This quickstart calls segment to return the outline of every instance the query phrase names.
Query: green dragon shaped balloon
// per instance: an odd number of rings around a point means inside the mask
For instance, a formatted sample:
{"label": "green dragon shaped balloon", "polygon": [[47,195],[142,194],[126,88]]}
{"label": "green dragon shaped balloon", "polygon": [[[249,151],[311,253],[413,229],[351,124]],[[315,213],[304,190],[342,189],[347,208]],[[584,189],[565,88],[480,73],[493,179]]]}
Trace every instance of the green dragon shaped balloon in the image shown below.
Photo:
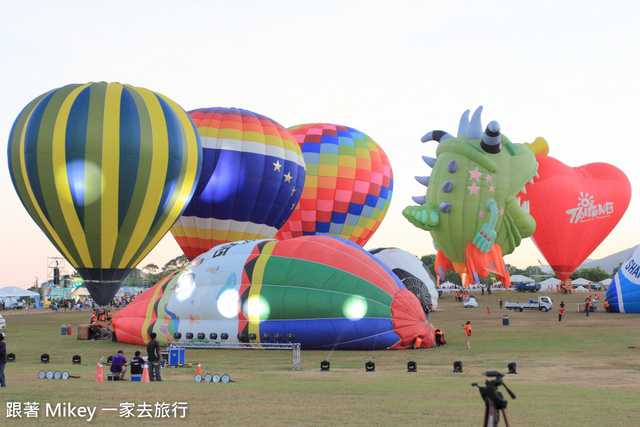
{"label": "green dragon shaped balloon", "polygon": [[535,220],[529,213],[528,202],[521,206],[520,199],[516,197],[534,177],[538,166],[535,155],[546,155],[548,148],[545,139],[539,138],[532,144],[514,144],[505,136],[501,134],[499,122],[491,121],[483,133],[481,121],[482,107],[478,107],[469,122],[469,109],[461,117],[457,138],[443,131],[431,131],[422,138],[422,142],[437,141],[436,158],[423,157],[424,162],[433,169],[431,176],[417,176],[416,180],[427,187],[426,196],[412,197],[421,206],[408,206],[403,211],[403,215],[414,225],[430,232],[437,248],[436,269],[441,280],[447,268],[461,274],[465,286],[472,282],[479,283],[479,278],[493,273],[508,286],[509,276],[502,257],[514,251],[523,238],[531,236],[535,230]]}

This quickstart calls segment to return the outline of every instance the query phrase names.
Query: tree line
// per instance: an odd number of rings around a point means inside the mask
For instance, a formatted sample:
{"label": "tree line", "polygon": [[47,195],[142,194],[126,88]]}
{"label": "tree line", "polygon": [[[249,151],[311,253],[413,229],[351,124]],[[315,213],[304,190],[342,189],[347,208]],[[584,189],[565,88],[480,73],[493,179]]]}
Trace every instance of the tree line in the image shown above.
{"label": "tree line", "polygon": [[[600,282],[608,278],[613,278],[622,264],[621,263],[614,269],[612,275],[598,267],[594,268],[585,268],[577,270],[570,276],[571,280],[582,278],[592,282]],[[538,283],[550,277],[554,277],[554,274],[545,274],[539,266],[530,266],[524,269],[520,269],[510,264],[505,264],[510,276],[521,275],[532,278]],[[435,254],[422,256],[420,259],[427,267],[435,280],[437,278],[435,270]],[[445,282],[450,282],[458,285],[462,284],[460,275],[448,269],[445,275]],[[488,286],[497,281],[495,275],[491,274],[485,278],[480,278],[481,284]]]}

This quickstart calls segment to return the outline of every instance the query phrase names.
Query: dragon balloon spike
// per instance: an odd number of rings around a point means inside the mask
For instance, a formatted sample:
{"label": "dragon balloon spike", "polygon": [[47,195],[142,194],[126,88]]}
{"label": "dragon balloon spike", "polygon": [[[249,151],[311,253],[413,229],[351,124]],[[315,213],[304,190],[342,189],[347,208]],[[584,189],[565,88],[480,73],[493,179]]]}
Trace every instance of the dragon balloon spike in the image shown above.
{"label": "dragon balloon spike", "polygon": [[412,224],[431,233],[437,252],[435,267],[439,280],[443,280],[447,269],[453,270],[460,274],[465,288],[470,282],[479,283],[479,279],[493,272],[508,288],[509,276],[502,257],[512,252],[520,243],[522,239],[532,235],[536,226],[534,218],[530,215],[528,202],[522,204],[518,195],[536,174],[538,165],[535,156],[548,154],[548,147],[544,138],[537,138],[534,143],[514,144],[502,133],[498,122],[491,120],[483,133],[481,121],[482,109],[480,105],[469,121],[469,109],[461,116],[457,137],[446,132],[437,130],[429,132],[422,138],[422,142],[435,141],[439,143],[435,158],[423,156],[425,163],[433,169],[431,176],[417,176],[416,180],[427,187],[426,195],[412,198],[419,206],[410,206],[403,209],[403,214]]}

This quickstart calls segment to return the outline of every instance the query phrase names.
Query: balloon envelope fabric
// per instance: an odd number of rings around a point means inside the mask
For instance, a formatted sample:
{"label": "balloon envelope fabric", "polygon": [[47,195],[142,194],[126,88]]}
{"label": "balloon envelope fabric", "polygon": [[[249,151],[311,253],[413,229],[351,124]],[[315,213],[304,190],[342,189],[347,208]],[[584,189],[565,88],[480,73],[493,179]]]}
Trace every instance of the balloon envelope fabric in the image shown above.
{"label": "balloon envelope fabric", "polygon": [[355,243],[329,236],[306,236],[282,241],[269,239],[234,242],[220,245],[199,256],[173,278],[160,282],[114,316],[113,324],[119,341],[135,344],[147,343],[151,332],[156,332],[161,343],[174,341],[176,331],[185,337],[187,333],[204,333],[207,338],[214,332],[220,337],[224,331],[229,335],[228,342],[238,342],[237,333],[243,333],[245,338],[255,333],[255,339],[245,341],[258,343],[273,342],[274,334],[293,334],[303,349],[337,349],[360,350],[409,348],[420,337],[424,348],[434,346],[434,327],[427,322],[419,300],[383,265]]}
{"label": "balloon envelope fabric", "polygon": [[402,282],[420,301],[423,309],[427,310],[431,306],[435,309],[438,304],[438,292],[434,280],[427,267],[419,258],[409,252],[396,248],[376,248],[369,251],[375,257],[390,269]]}
{"label": "balloon envelope fabric", "polygon": [[631,197],[631,185],[626,175],[615,166],[605,163],[593,163],[577,167],[569,167],[554,157],[537,157],[539,178],[534,178],[533,182],[526,185],[526,192],[518,194],[524,204],[530,205],[530,214],[535,218],[536,228],[532,238],[535,243],[559,279],[563,281],[567,280],[579,265],[592,253],[609,234],[618,223],[626,211]]}
{"label": "balloon envelope fabric", "polygon": [[188,112],[198,129],[203,144],[203,163],[202,172],[194,196],[182,215],[171,230],[176,240],[189,260],[219,244],[240,240],[247,240],[273,237],[292,213],[301,196],[305,178],[305,166],[300,148],[291,133],[278,123],[264,116],[250,111],[232,108],[205,108]]}
{"label": "balloon envelope fabric", "polygon": [[167,232],[182,212],[191,196],[200,173],[201,161],[200,139],[193,123],[185,111],[174,102],[162,95],[143,88],[120,84],[100,82],[68,85],[43,94],[26,106],[15,121],[9,139],[8,153],[10,174],[17,192],[25,208],[53,244],[85,280],[88,290],[98,304],[107,304],[115,294],[131,268],[137,265]]}
{"label": "balloon envelope fabric", "polygon": [[607,290],[606,297],[611,307],[615,310],[621,313],[640,313],[640,246],[638,246],[624,264],[618,270]]}
{"label": "balloon envelope fabric", "polygon": [[275,236],[280,239],[318,234],[332,235],[344,238],[364,246],[379,226],[387,213],[393,190],[393,175],[390,163],[382,148],[367,135],[353,128],[340,125],[321,123],[294,126],[289,129],[301,147],[307,169],[307,176],[304,189],[299,203],[289,219]]}

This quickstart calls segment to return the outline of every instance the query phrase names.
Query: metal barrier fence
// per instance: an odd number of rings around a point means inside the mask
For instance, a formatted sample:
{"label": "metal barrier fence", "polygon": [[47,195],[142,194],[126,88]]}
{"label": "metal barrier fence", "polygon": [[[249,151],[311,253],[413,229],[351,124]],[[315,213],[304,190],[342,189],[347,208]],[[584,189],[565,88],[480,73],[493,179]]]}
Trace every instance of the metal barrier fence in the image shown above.
{"label": "metal barrier fence", "polygon": [[220,341],[194,341],[184,340],[186,341],[181,341],[169,343],[167,347],[167,351],[171,352],[172,347],[197,348],[218,349],[254,349],[277,350],[293,350],[293,371],[301,371],[301,348],[300,343],[228,343]]}

